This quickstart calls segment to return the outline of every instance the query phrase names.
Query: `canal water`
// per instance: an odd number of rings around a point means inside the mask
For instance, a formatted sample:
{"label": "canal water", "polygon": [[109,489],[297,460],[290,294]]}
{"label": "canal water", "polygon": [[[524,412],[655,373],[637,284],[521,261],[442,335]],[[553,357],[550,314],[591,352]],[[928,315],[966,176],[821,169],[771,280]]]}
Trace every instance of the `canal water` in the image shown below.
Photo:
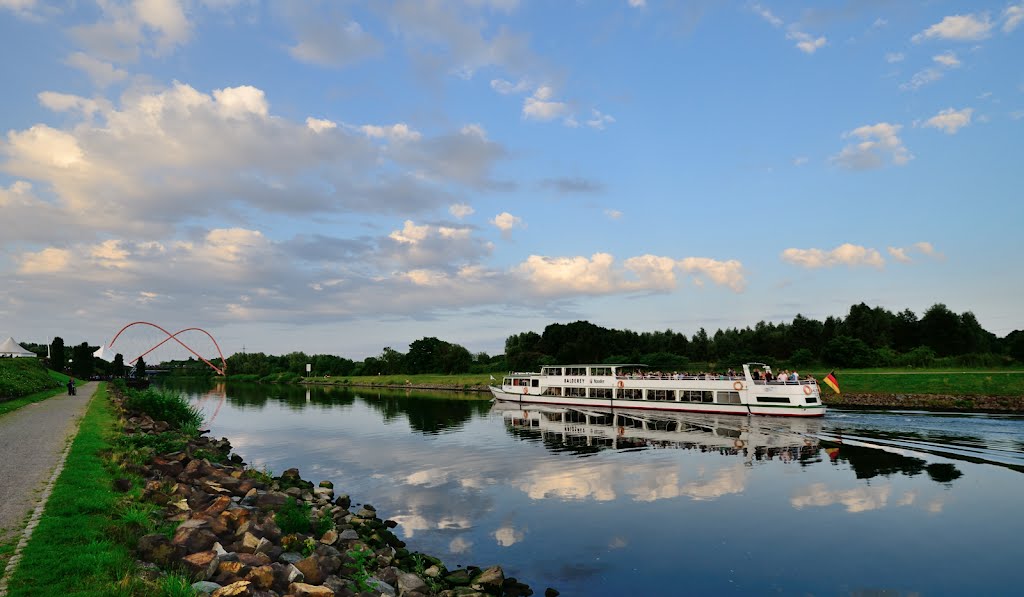
{"label": "canal water", "polygon": [[441,557],[448,567],[497,564],[540,594],[549,586],[567,596],[720,594],[893,595],[1001,594],[1019,592],[1024,518],[1024,417],[832,410],[820,420],[548,409],[467,399],[465,394],[310,388],[291,386],[223,384],[182,389],[205,414],[213,437],[226,437],[249,465],[276,473],[295,466],[308,481],[330,480],[356,503],[371,503],[382,517],[399,522],[395,532],[414,550]]}

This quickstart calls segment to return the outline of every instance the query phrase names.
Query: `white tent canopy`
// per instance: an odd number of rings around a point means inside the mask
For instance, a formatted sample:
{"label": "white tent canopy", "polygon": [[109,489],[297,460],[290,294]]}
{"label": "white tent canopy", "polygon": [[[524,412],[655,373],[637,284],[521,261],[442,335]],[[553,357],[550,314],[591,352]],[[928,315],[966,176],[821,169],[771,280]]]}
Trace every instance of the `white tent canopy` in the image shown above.
{"label": "white tent canopy", "polygon": [[25,349],[14,341],[13,337],[8,337],[7,340],[0,344],[0,357],[35,357],[38,356],[34,353]]}

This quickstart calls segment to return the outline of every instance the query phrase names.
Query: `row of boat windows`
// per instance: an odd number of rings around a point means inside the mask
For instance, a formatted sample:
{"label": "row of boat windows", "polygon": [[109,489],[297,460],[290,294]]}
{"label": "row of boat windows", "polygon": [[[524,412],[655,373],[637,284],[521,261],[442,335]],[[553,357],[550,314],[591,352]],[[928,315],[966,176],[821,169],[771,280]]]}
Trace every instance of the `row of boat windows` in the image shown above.
{"label": "row of boat windows", "polygon": [[[542,375],[555,376],[588,376],[588,367],[542,367]],[[591,367],[589,376],[612,376],[612,367]]]}
{"label": "row of boat windows", "polygon": [[[541,395],[548,396],[627,400],[703,403],[734,404],[741,404],[740,393],[735,391],[683,390],[646,389],[638,389],[628,388],[624,389],[573,387],[547,387]],[[784,402],[789,402],[788,398],[783,398]]]}

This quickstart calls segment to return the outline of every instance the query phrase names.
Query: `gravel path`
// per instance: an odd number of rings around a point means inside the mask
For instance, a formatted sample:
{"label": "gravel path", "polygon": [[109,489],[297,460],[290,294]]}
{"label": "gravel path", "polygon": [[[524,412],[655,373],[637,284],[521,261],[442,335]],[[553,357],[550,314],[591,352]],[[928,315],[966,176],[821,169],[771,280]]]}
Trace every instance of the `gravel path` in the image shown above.
{"label": "gravel path", "polygon": [[79,385],[76,396],[59,395],[24,407],[0,417],[0,543],[10,539],[15,531],[20,531],[25,518],[36,506],[41,493],[60,459],[68,442],[77,432],[79,422],[98,384],[93,382]]}

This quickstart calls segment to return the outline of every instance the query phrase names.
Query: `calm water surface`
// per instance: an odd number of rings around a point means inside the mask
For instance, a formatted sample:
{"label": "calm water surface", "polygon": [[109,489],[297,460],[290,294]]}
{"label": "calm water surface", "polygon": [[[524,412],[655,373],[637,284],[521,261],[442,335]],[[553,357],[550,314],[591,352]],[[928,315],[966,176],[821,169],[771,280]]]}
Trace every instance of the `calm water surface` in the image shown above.
{"label": "calm water surface", "polygon": [[412,549],[441,557],[448,567],[497,564],[541,594],[550,585],[566,595],[781,594],[846,595],[1008,594],[1020,591],[1024,528],[1024,418],[832,410],[823,421],[695,415],[659,415],[528,408],[461,399],[455,394],[237,385],[184,389],[207,416],[212,437],[227,437],[248,464],[278,473],[296,466],[306,480],[334,480],[337,492],[374,505],[382,517],[398,521],[396,532]]}

